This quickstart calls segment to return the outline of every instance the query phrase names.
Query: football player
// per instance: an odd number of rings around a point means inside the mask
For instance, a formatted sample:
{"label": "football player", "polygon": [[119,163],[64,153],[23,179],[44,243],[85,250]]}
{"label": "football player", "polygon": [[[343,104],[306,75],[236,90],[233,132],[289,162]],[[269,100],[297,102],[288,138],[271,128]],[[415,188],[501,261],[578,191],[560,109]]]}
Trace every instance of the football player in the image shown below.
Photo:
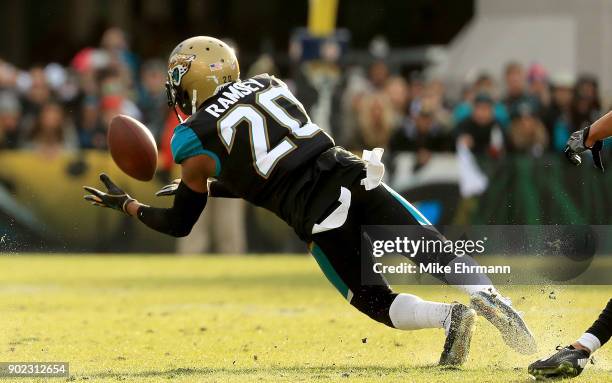
{"label": "football player", "polygon": [[[612,335],[612,298],[594,324],[574,343],[565,347],[558,347],[556,352],[551,356],[532,363],[528,368],[529,374],[537,378],[558,378],[578,376],[584,369],[592,353],[608,341]],[[601,157],[604,139],[612,136],[612,111],[608,113],[590,125],[573,133],[568,140],[565,150],[566,157],[573,164],[578,165],[582,163],[581,154],[589,149],[592,155],[594,166],[603,171],[604,169]]]}
{"label": "football player", "polygon": [[591,355],[603,345],[609,341],[612,335],[612,300],[611,298],[599,317],[587,331],[571,345],[564,347],[558,347],[556,353],[549,357],[537,361],[533,363],[527,368],[530,375],[538,379],[555,378],[568,378],[578,376],[584,369]]}
{"label": "football player", "polygon": [[601,158],[601,151],[603,147],[603,140],[612,136],[612,112],[608,112],[592,124],[584,128],[573,133],[568,140],[564,151],[566,156],[570,162],[578,166],[582,163],[581,154],[586,151],[591,151],[594,165],[603,172],[604,168]]}
{"label": "football player", "polygon": [[[186,236],[203,210],[209,197],[241,198],[271,211],[288,223],[308,246],[311,252],[330,281],[351,305],[375,320],[397,329],[443,328],[447,338],[439,363],[445,365],[461,365],[466,359],[477,313],[482,315],[498,328],[507,344],[521,353],[534,353],[536,348],[532,334],[508,300],[497,293],[486,276],[482,276],[483,284],[457,286],[470,294],[471,306],[426,301],[412,294],[398,294],[392,291],[381,274],[369,275],[369,284],[361,284],[362,262],[373,264],[371,254],[361,255],[361,243],[369,238],[360,229],[366,225],[417,225],[425,238],[440,238],[439,234],[416,208],[381,181],[384,169],[380,159],[382,148],[365,152],[364,160],[335,145],[333,139],[312,122],[301,104],[282,81],[265,74],[241,80],[238,61],[232,49],[222,41],[201,35],[181,42],[169,56],[167,90],[170,107],[179,109],[190,117],[175,128],[171,144],[174,159],[181,167],[181,180],[161,190],[157,195],[174,195],[173,207],[167,209],[151,207],[140,203],[120,189],[103,173],[100,178],[107,188],[107,192],[85,187],[91,194],[84,197],[95,205],[112,208],[133,216],[152,229],[174,236]],[[446,265],[458,260],[453,254],[419,254],[412,260],[417,263],[437,262]],[[436,274],[437,279],[449,283],[445,275]]]}

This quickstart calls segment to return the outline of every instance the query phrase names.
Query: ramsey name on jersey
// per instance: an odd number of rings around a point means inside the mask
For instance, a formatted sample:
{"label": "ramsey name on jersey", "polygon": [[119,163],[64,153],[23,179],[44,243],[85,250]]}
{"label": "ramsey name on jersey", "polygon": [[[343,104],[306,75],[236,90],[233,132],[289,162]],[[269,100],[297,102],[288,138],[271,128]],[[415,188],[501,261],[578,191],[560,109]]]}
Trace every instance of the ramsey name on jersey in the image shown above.
{"label": "ramsey name on jersey", "polygon": [[232,83],[231,85],[227,86],[223,92],[218,94],[215,102],[205,108],[205,111],[212,116],[217,118],[231,106],[233,105],[243,98],[266,87],[263,84],[252,78],[251,78],[244,81]]}

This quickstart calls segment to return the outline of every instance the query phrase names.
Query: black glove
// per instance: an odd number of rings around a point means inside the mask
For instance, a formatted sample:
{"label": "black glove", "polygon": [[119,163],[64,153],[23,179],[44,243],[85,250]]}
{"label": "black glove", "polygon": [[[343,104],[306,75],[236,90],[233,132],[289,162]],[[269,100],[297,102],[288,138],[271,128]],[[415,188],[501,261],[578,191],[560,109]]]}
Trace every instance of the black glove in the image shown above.
{"label": "black glove", "polygon": [[564,152],[568,160],[572,163],[577,166],[581,164],[581,153],[587,150],[591,150],[594,165],[603,172],[604,169],[601,158],[601,152],[603,145],[603,140],[597,140],[591,148],[586,146],[585,142],[588,137],[590,129],[590,125],[573,133],[568,140]]}
{"label": "black glove", "polygon": [[82,187],[88,192],[92,194],[88,195],[84,195],[84,199],[91,202],[93,205],[110,208],[121,211],[128,214],[126,208],[129,203],[135,200],[126,193],[111,181],[109,177],[104,173],[100,174],[100,179],[104,184],[108,190],[108,194],[94,188],[87,186]]}
{"label": "black glove", "polygon": [[181,179],[174,179],[170,184],[166,185],[163,187],[158,191],[157,191],[155,195],[159,197],[164,196],[170,196],[175,195],[178,188],[179,184],[181,181]]}

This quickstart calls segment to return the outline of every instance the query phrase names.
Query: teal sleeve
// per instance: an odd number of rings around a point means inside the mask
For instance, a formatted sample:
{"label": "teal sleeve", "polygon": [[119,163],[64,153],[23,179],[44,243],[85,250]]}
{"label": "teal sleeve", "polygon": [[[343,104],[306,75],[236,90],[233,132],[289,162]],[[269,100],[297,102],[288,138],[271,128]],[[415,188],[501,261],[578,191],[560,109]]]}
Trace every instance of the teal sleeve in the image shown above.
{"label": "teal sleeve", "polygon": [[220,174],[220,161],[218,156],[214,153],[203,148],[200,140],[192,129],[184,125],[178,125],[175,129],[171,141],[171,149],[174,161],[178,164],[182,163],[185,159],[199,155],[207,155],[215,160],[216,166],[216,175]]}

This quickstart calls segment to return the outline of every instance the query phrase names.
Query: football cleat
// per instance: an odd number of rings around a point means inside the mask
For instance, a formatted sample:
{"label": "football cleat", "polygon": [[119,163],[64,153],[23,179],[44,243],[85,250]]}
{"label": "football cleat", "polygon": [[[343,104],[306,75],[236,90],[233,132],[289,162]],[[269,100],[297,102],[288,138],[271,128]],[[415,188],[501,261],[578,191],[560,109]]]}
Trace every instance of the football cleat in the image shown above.
{"label": "football cleat", "polygon": [[450,316],[450,324],[447,336],[445,341],[444,348],[439,361],[439,365],[448,366],[459,366],[466,362],[469,352],[471,339],[475,328],[476,312],[472,309],[462,304],[453,304]]}
{"label": "football cleat", "polygon": [[475,293],[471,296],[470,306],[480,315],[484,317],[496,327],[500,332],[506,344],[519,353],[529,355],[537,352],[537,344],[531,332],[524,321],[519,314],[513,309],[509,300],[496,293],[480,291]]}
{"label": "football cleat", "polygon": [[590,356],[588,351],[576,349],[571,346],[566,347],[557,347],[557,352],[549,357],[541,359],[528,366],[528,374],[537,379],[560,378],[569,378],[578,376],[583,370],[589,360]]}

